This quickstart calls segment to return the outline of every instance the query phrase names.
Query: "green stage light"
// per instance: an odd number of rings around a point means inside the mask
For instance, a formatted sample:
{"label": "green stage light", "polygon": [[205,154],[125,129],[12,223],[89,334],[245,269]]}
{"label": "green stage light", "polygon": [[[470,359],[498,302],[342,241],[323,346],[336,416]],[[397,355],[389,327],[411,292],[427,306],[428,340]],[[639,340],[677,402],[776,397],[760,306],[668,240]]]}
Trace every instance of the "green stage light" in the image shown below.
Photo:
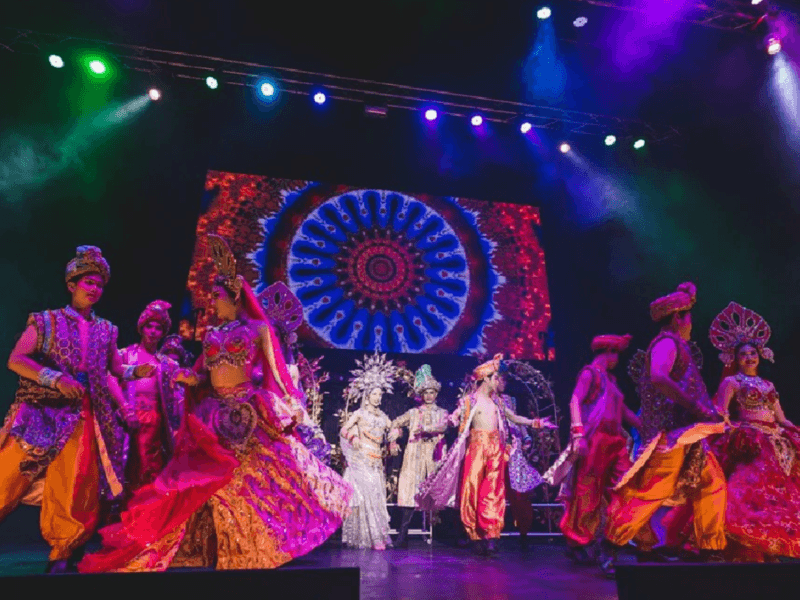
{"label": "green stage light", "polygon": [[93,60],[89,63],[89,67],[92,72],[99,75],[105,73],[107,69],[105,64],[99,60]]}
{"label": "green stage light", "polygon": [[62,57],[56,54],[51,54],[48,58],[49,64],[55,68],[60,68],[64,67],[64,61]]}

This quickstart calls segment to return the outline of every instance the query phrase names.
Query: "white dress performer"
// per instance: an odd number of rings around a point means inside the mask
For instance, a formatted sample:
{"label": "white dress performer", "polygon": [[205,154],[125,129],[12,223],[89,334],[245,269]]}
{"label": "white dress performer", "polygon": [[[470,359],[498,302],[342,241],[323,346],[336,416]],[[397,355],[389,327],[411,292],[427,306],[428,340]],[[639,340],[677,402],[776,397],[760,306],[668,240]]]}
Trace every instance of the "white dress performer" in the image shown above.
{"label": "white dress performer", "polygon": [[448,411],[436,405],[436,399],[441,385],[432,375],[430,365],[423,365],[415,374],[411,392],[422,404],[411,409],[393,421],[389,437],[391,452],[395,454],[400,451],[395,441],[400,437],[402,428],[408,428],[409,436],[398,481],[397,504],[403,510],[400,531],[395,543],[395,547],[408,547],[407,534],[416,505],[415,497],[419,490],[420,485],[434,470],[437,462],[441,460],[445,453],[444,434],[448,426]]}
{"label": "white dress performer", "polygon": [[347,464],[343,478],[355,489],[350,504],[352,511],[343,524],[343,544],[353,547],[382,550],[391,545],[389,515],[386,504],[387,493],[383,449],[391,424],[389,417],[379,408],[383,394],[392,391],[392,385],[397,375],[397,367],[383,355],[375,354],[355,363],[360,367],[350,372],[354,375],[345,391],[347,402],[360,401],[361,407],[349,416],[340,432],[341,449]]}

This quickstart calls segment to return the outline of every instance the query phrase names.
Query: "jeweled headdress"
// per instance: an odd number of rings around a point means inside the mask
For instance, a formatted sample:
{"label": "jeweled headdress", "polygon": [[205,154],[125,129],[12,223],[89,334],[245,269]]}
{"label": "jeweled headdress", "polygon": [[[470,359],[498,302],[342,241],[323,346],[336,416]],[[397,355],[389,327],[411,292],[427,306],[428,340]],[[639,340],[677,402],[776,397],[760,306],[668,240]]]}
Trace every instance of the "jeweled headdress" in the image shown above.
{"label": "jeweled headdress", "polygon": [[266,315],[289,344],[293,344],[297,338],[294,332],[302,323],[304,318],[302,304],[297,297],[285,283],[278,281],[268,287],[257,296],[260,301]]}
{"label": "jeweled headdress", "polygon": [[479,381],[489,377],[496,372],[501,370],[503,358],[503,354],[498,353],[490,360],[480,365],[474,369],[472,376],[475,381]]}
{"label": "jeweled headdress", "polygon": [[746,343],[754,346],[762,358],[774,363],[774,353],[766,345],[771,335],[771,330],[767,322],[757,313],[732,301],[722,312],[717,315],[711,325],[709,335],[712,344],[721,351],[720,358],[726,366],[730,366],[736,359],[735,353],[737,346]]}
{"label": "jeweled headdress", "polygon": [[421,396],[424,391],[428,389],[432,389],[439,393],[442,384],[433,377],[430,365],[425,364],[418,369],[414,377],[413,390],[416,395]]}
{"label": "jeweled headdress", "polygon": [[68,282],[84,275],[91,274],[97,274],[101,276],[105,286],[110,278],[110,267],[108,263],[104,258],[100,249],[94,246],[79,246],[76,250],[76,257],[70,260],[66,268],[65,279]]}
{"label": "jeweled headdress", "polygon": [[236,274],[236,260],[226,241],[222,237],[211,234],[207,236],[208,242],[208,252],[215,264],[217,272],[217,276],[221,284],[235,295],[239,294],[244,284],[244,280],[242,276]]}
{"label": "jeweled headdress", "polygon": [[627,349],[632,339],[630,333],[622,336],[618,335],[601,335],[594,338],[591,343],[591,349],[594,353],[600,351],[621,353]]}
{"label": "jeweled headdress", "polygon": [[161,300],[157,300],[150,303],[141,314],[138,320],[137,329],[141,335],[142,329],[146,323],[154,321],[162,325],[165,334],[171,329],[172,323],[168,311],[172,306],[168,303]]}
{"label": "jeweled headdress", "polygon": [[391,392],[393,383],[397,376],[398,367],[383,354],[376,353],[361,360],[356,360],[357,369],[351,371],[353,377],[345,391],[345,397],[352,401],[362,401],[374,388],[379,388],[385,393]]}
{"label": "jeweled headdress", "polygon": [[670,294],[653,301],[650,305],[650,313],[652,320],[657,322],[674,313],[689,310],[693,307],[696,302],[697,287],[691,282],[686,282],[679,285],[676,291]]}

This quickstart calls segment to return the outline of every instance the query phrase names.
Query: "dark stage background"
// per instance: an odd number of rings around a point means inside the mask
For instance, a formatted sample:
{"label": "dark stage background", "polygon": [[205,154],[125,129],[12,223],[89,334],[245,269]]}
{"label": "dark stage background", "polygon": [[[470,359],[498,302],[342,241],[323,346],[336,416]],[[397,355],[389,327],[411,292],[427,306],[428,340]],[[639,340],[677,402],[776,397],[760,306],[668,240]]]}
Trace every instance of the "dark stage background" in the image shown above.
{"label": "dark stage background", "polygon": [[[135,322],[144,305],[158,297],[172,302],[174,319],[188,310],[186,284],[195,244],[195,231],[208,171],[264,174],[285,179],[337,182],[364,189],[384,189],[524,204],[540,208],[557,361],[537,364],[553,379],[557,400],[566,408],[575,374],[590,357],[588,343],[596,333],[633,333],[633,348],[645,347],[656,331],[648,316],[648,302],[689,279],[699,286],[694,335],[704,352],[706,382],[713,393],[722,368],[706,336],[711,319],[733,299],[761,313],[771,324],[776,362],[762,371],[777,384],[788,417],[798,420],[800,316],[796,297],[800,275],[797,162],[769,94],[770,58],[748,37],[688,26],[679,47],[664,50],[650,72],[634,81],[608,67],[602,45],[561,45],[573,81],[556,102],[564,106],[673,123],[685,131],[678,147],[649,144],[640,154],[621,146],[610,151],[596,138],[578,137],[570,141],[583,159],[577,162],[557,152],[561,133],[538,131],[535,143],[510,126],[491,125],[486,136],[477,137],[464,120],[443,119],[435,131],[421,127],[420,114],[394,111],[385,119],[366,119],[359,104],[329,102],[321,111],[305,98],[283,96],[269,106],[259,102],[248,88],[224,87],[213,94],[198,82],[163,81],[164,99],[122,119],[102,112],[111,103],[129,101],[151,83],[132,72],[99,92],[67,69],[51,70],[42,59],[0,52],[3,93],[0,100],[0,355],[7,356],[30,313],[67,302],[62,270],[79,244],[99,245],[112,266],[112,277],[97,312],[120,326],[120,345],[136,342]],[[9,24],[282,64],[413,83],[513,99],[523,96],[517,70],[533,39],[533,23],[515,9],[478,9],[476,3],[445,3],[459,18],[450,19],[425,12],[419,23],[402,3],[390,3],[397,34],[412,32],[416,43],[407,52],[387,42],[383,29],[360,30],[347,9],[294,20],[285,15],[286,28],[266,24],[264,37],[234,3],[224,9],[236,14],[244,30],[234,35],[233,20],[209,5],[183,20],[176,8],[144,19],[139,13],[117,21],[111,8],[83,21],[57,6],[51,13],[21,15]],[[457,382],[475,365],[475,359],[439,357],[430,361],[438,378]],[[345,374],[360,353],[343,351],[337,359],[325,351],[328,369]],[[16,384],[14,375],[0,372],[0,410],[10,404]],[[443,390],[443,405],[453,405],[457,385]],[[637,405],[627,376],[619,374],[631,404]],[[416,367],[424,356],[405,359]]]}

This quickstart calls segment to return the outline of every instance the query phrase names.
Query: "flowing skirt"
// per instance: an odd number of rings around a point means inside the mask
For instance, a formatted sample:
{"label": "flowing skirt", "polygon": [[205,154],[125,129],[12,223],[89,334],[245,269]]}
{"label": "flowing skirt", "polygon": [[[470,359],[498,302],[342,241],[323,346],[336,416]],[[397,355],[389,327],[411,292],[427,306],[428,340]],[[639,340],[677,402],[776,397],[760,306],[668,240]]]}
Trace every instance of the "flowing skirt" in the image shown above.
{"label": "flowing skirt", "polygon": [[344,473],[344,480],[353,487],[354,491],[350,505],[352,509],[350,516],[346,518],[343,525],[342,540],[345,545],[360,548],[381,548],[391,546],[390,529],[389,523],[390,519],[386,504],[386,483],[382,460],[371,459],[352,447],[346,439],[341,438],[342,450],[347,462],[347,467]]}
{"label": "flowing skirt", "polygon": [[800,437],[773,424],[763,423],[744,423],[740,427],[724,435],[716,442],[715,447],[728,480],[728,498],[726,516],[726,531],[732,540],[749,551],[742,555],[748,560],[763,560],[764,556],[800,557],[800,455]]}
{"label": "flowing skirt", "polygon": [[136,492],[120,523],[102,529],[103,548],[97,553],[89,555],[78,565],[81,572],[136,571],[160,571],[172,566],[215,566],[220,569],[275,568],[320,546],[340,525],[347,514],[352,489],[340,476],[317,460],[296,437],[285,433],[286,415],[279,412],[280,400],[269,392],[244,385],[228,390],[215,390],[219,397],[207,396],[187,419],[178,437],[175,453],[165,469],[153,483]]}

